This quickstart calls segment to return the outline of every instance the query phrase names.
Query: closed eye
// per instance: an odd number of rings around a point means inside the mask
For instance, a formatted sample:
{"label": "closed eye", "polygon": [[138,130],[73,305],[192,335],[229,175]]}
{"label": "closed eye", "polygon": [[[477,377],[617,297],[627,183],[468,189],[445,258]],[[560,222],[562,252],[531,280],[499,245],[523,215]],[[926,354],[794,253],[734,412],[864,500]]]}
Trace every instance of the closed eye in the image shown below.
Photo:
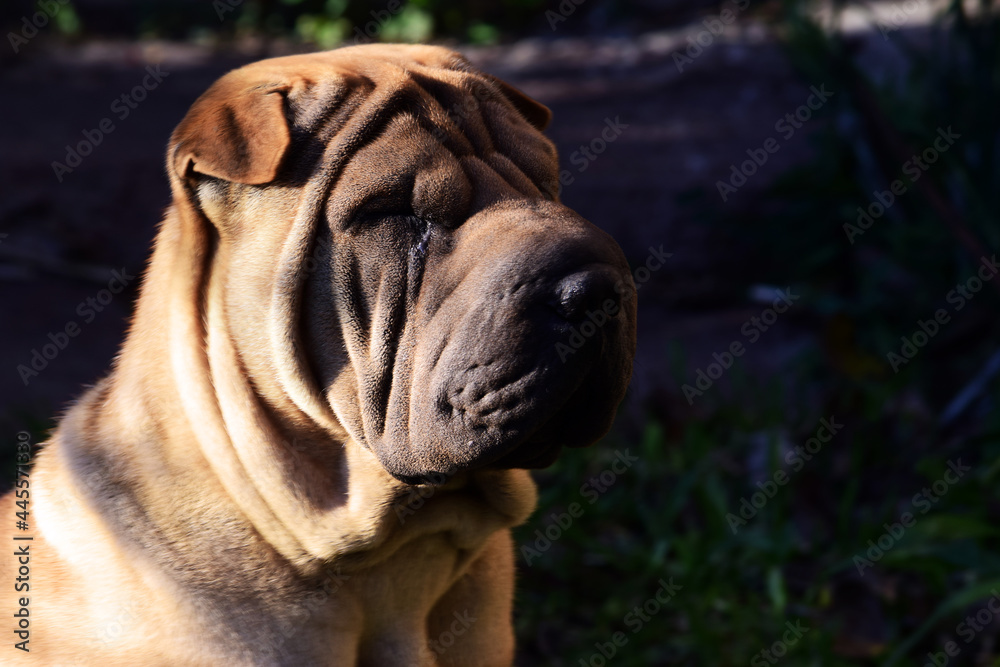
{"label": "closed eye", "polygon": [[410,218],[414,216],[411,201],[411,191],[403,188],[380,192],[369,196],[355,209],[349,219],[348,227],[363,226],[373,226],[389,220],[403,218]]}
{"label": "closed eye", "polygon": [[425,257],[427,249],[431,236],[433,228],[429,222],[420,218],[415,217],[411,217],[410,220],[415,227],[417,241],[411,249],[411,257],[417,260],[421,260]]}

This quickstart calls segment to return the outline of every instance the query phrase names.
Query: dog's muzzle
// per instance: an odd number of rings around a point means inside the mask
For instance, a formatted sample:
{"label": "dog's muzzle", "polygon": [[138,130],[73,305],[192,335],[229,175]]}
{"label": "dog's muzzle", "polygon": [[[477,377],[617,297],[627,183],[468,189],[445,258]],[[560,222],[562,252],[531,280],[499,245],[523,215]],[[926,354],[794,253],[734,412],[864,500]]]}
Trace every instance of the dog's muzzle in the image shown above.
{"label": "dog's muzzle", "polygon": [[[414,351],[407,415],[387,415],[387,420],[406,420],[405,436],[396,440],[381,461],[393,475],[412,482],[482,467],[543,467],[551,464],[561,447],[588,446],[606,433],[627,385],[635,343],[635,292],[628,266],[620,249],[607,235],[566,208],[553,204],[544,210],[522,214],[516,210],[471,219],[456,235],[452,250],[435,263],[432,257],[424,272],[421,303],[427,305],[417,311],[419,338]],[[401,457],[399,447],[409,447],[408,455]]]}

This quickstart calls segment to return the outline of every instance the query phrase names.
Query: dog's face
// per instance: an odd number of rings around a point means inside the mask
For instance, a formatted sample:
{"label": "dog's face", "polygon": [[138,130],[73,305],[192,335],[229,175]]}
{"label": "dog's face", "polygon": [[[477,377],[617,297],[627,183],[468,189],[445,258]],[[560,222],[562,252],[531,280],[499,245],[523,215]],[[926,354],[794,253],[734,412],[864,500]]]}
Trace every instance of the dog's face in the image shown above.
{"label": "dog's face", "polygon": [[553,146],[542,134],[549,111],[503,83],[472,69],[460,56],[439,48],[377,46],[265,61],[227,75],[200,99],[173,136],[171,162],[176,178],[217,231],[217,262],[224,267],[230,332],[253,384],[277,408],[310,410],[289,386],[307,384],[349,436],[372,451],[387,471],[404,482],[439,481],[455,472],[484,467],[540,467],[550,464],[562,446],[588,446],[607,431],[629,380],[635,343],[635,292],[623,253],[610,237],[558,202],[557,160]]}

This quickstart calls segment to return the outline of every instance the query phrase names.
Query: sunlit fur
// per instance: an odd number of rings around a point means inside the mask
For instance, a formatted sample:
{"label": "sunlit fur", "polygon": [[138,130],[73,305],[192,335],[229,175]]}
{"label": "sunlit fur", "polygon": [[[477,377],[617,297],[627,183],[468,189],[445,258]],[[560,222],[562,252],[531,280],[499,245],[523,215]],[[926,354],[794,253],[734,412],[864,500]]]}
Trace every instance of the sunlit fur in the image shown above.
{"label": "sunlit fur", "polygon": [[[556,367],[554,351],[528,349],[533,338],[516,332],[528,298],[487,311],[512,329],[483,338],[462,315],[504,295],[489,292],[505,278],[484,262],[492,253],[519,275],[518,253],[529,253],[537,284],[567,253],[629,273],[614,242],[557,202],[555,150],[541,132],[548,110],[441,48],[372,46],[263,61],[228,74],[199,99],[172,137],[167,159],[174,199],[159,230],[130,331],[110,374],[73,405],[41,452],[31,473],[31,648],[16,664],[129,666],[154,665],[510,665],[515,651],[511,621],[514,573],[510,527],[525,521],[536,503],[529,472],[490,464],[539,434],[573,447],[587,444],[606,431],[629,378],[635,335],[634,292],[623,299],[622,314],[578,365]],[[482,429],[486,444],[465,446],[464,424],[423,406],[428,383],[454,382],[450,366],[493,353],[517,363],[504,372],[542,378],[540,385],[504,376],[504,408]],[[16,609],[11,557],[2,560],[3,610]],[[456,613],[477,619],[444,651],[434,642],[454,627]],[[488,387],[494,371],[469,371],[468,387]],[[381,224],[400,232],[351,232],[350,224]],[[449,103],[474,102],[475,113],[449,114]],[[439,473],[443,484],[415,487],[407,483]],[[414,511],[400,512],[416,491],[425,495]],[[559,400],[543,398],[547,382],[564,392]],[[6,517],[14,512],[12,495],[1,501]],[[437,341],[451,330],[454,350]],[[361,211],[368,204],[406,209]]]}

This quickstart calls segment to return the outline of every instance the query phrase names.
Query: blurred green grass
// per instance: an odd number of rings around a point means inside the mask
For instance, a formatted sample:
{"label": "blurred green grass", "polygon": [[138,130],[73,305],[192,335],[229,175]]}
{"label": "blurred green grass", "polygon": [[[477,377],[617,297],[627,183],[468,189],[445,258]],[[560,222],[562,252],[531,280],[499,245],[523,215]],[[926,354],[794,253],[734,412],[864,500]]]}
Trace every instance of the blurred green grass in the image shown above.
{"label": "blurred green grass", "polygon": [[[756,284],[802,285],[801,313],[817,344],[787,366],[790,382],[764,384],[744,372],[731,393],[712,396],[711,408],[677,423],[664,423],[664,413],[652,408],[642,437],[609,439],[599,453],[572,451],[537,477],[543,490],[539,513],[518,532],[519,544],[531,544],[559,512],[580,498],[579,486],[608,466],[616,449],[629,448],[642,457],[529,567],[521,556],[518,619],[523,665],[753,665],[998,665],[999,617],[974,632],[968,624],[1000,585],[1000,420],[995,373],[974,390],[972,380],[1000,350],[1000,311],[994,285],[987,285],[959,310],[946,302],[950,291],[976,273],[981,258],[1000,250],[1000,115],[1000,25],[995,2],[983,0],[976,15],[954,1],[927,31],[893,31],[886,39],[902,63],[876,77],[860,57],[867,45],[811,18],[815,2],[787,2],[772,24],[806,85],[826,83],[841,93],[822,113],[827,125],[814,135],[816,159],[789,172],[737,217],[710,203],[715,193],[690,196],[700,215],[755,259],[732,287],[736,295]],[[905,158],[931,144],[940,129],[951,126],[963,136],[870,227],[851,244],[844,227],[900,174]],[[846,427],[797,473],[782,464],[786,451],[811,437],[820,417],[833,415]],[[944,306],[952,317],[914,358],[894,372],[886,356]],[[671,577],[684,588],[658,615],[635,634],[625,624],[627,613],[655,593],[658,579]],[[725,518],[783,468],[791,478],[753,518],[733,532]],[[973,469],[933,502],[914,500],[958,460]],[[801,621],[810,631],[781,658],[760,653],[782,638],[788,622]],[[906,510],[917,520],[897,541],[890,532]],[[609,640],[621,630],[629,640],[608,659]],[[871,566],[857,564],[880,539],[891,548],[873,550]],[[943,653],[950,640],[960,652],[955,657]]]}
{"label": "blurred green grass", "polygon": [[[759,653],[781,639],[787,621],[801,621],[809,630],[783,660],[794,665],[873,665],[902,649],[911,665],[928,651],[938,651],[960,620],[1000,582],[997,468],[1000,463],[1000,417],[992,415],[975,450],[963,444],[887,442],[896,420],[878,391],[859,391],[853,413],[833,398],[827,411],[846,426],[796,473],[785,464],[789,478],[746,525],[731,529],[726,518],[779,470],[786,451],[813,436],[820,414],[789,422],[773,387],[752,394],[765,400],[722,406],[711,418],[671,431],[651,417],[641,438],[630,441],[612,439],[593,451],[567,451],[553,468],[537,474],[541,491],[539,512],[516,533],[519,545],[534,545],[538,537],[572,501],[582,504],[584,513],[529,565],[521,552],[517,620],[524,665],[584,665],[619,630],[629,638],[608,665],[746,665]],[[911,498],[943,475],[949,460],[959,459],[973,469],[943,495],[879,560],[859,574],[855,559],[911,506]],[[637,633],[625,624],[626,614],[655,593],[661,578],[682,585],[682,590]],[[581,496],[580,487],[612,464],[616,451],[627,449],[640,459],[591,504]]]}

